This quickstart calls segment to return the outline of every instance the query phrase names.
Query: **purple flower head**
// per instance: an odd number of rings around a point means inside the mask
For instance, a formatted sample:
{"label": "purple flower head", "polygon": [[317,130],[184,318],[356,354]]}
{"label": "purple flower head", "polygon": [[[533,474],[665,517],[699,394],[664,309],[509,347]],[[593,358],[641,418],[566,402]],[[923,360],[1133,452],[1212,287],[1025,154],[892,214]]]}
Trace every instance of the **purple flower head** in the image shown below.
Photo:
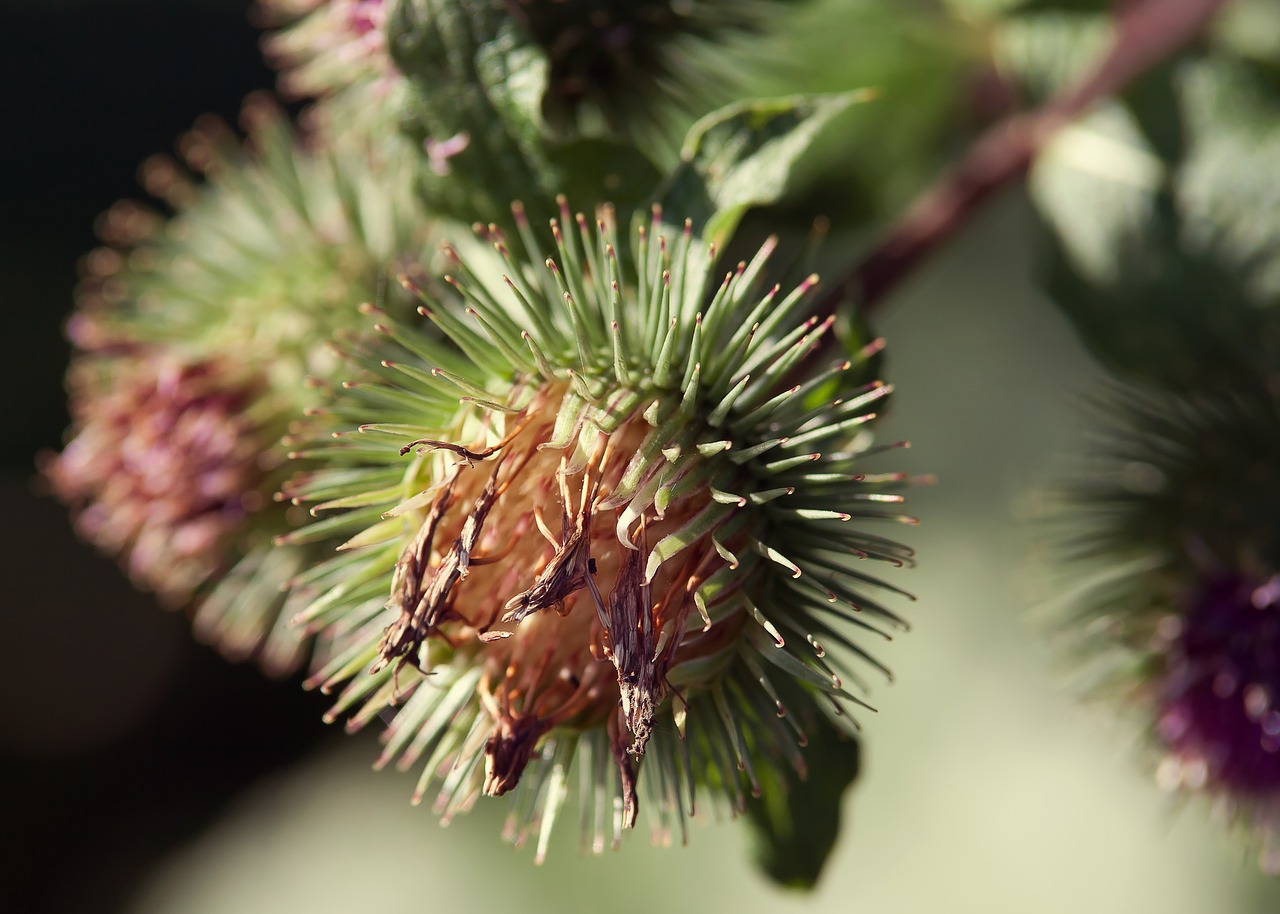
{"label": "purple flower head", "polygon": [[289,98],[311,98],[317,102],[307,119],[341,133],[351,130],[352,122],[381,111],[396,111],[392,97],[402,80],[389,55],[385,30],[388,9],[381,0],[261,0],[257,9],[260,22],[271,29],[264,39],[263,47],[268,63],[280,71],[279,89]]}
{"label": "purple flower head", "polygon": [[1259,865],[1267,873],[1280,873],[1280,574],[1269,578],[1237,572],[1212,576],[1194,592],[1181,619],[1169,615],[1160,626],[1160,651],[1163,668],[1158,686],[1155,736],[1166,752],[1155,775],[1161,788],[1207,793],[1229,818],[1242,820],[1260,843]]}
{"label": "purple flower head", "polygon": [[1210,786],[1238,795],[1266,795],[1280,790],[1280,575],[1263,582],[1239,574],[1212,579],[1193,597],[1180,629],[1167,648],[1157,733],[1173,759],[1162,766],[1165,780],[1176,762],[1179,781],[1190,787]]}
{"label": "purple flower head", "polygon": [[260,486],[264,473],[258,459],[265,446],[258,424],[247,411],[262,391],[257,380],[216,361],[179,362],[144,350],[137,355],[109,364],[90,358],[73,376],[72,410],[77,429],[62,454],[47,460],[44,470],[57,495],[76,509],[77,530],[107,553],[119,556],[135,580],[170,602],[183,602],[208,579],[222,560],[226,543],[240,532],[250,512],[261,502]]}

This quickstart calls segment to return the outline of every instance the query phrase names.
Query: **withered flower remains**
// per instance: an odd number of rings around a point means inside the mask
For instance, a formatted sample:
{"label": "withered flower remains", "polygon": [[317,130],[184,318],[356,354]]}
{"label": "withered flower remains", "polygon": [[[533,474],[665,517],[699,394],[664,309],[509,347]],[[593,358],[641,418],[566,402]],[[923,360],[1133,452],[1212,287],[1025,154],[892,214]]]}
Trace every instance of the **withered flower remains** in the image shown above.
{"label": "withered flower remains", "polygon": [[333,438],[308,443],[296,452],[324,468],[299,474],[284,493],[322,519],[283,539],[286,543],[346,537],[338,553],[297,582],[319,595],[298,621],[341,647],[312,683],[342,692],[331,715],[351,712],[350,729],[391,714],[381,763],[423,767],[415,800],[431,789],[446,820],[485,795],[519,792],[508,831],[516,841],[537,833],[540,855],[572,774],[582,785],[584,841],[597,850],[634,824],[643,791],[660,840],[694,811],[695,783],[740,808],[762,765],[804,767],[805,728],[844,716],[851,656],[878,665],[848,632],[903,624],[872,595],[891,588],[864,569],[871,563],[905,564],[910,550],[862,528],[866,519],[911,520],[896,512],[904,476],[862,471],[872,441],[866,429],[890,389],[862,371],[879,342],[832,362],[812,354],[832,324],[806,315],[816,276],[789,292],[764,286],[772,244],[712,285],[705,282],[716,255],[656,213],[621,242],[609,206],[589,220],[563,206],[547,251],[516,208],[517,239],[488,228],[488,248],[464,259],[450,247],[448,283],[466,307],[423,289],[421,310],[441,333],[422,334],[367,306],[387,346],[354,355],[362,371],[330,408]]}

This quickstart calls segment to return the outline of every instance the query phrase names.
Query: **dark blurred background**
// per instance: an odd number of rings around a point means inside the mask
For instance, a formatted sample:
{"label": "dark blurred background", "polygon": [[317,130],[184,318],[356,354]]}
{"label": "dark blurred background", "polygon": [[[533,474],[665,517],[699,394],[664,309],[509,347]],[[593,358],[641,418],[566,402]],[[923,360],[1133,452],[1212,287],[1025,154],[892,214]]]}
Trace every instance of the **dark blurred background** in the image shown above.
{"label": "dark blurred background", "polygon": [[63,507],[40,494],[32,463],[37,451],[58,448],[67,420],[62,378],[69,352],[60,329],[72,306],[77,259],[94,246],[93,220],[117,199],[142,197],[135,172],[145,157],[172,147],[199,114],[212,111],[233,123],[245,93],[273,85],[243,2],[91,2],[5,0],[0,42],[3,127],[0,151],[0,389],[5,391],[0,449],[0,515],[4,517],[0,561],[0,783],[4,851],[0,855],[0,882],[9,911],[116,911],[161,855],[199,831],[243,785],[297,757],[327,734],[318,719],[325,700],[263,679],[253,668],[231,665],[191,639],[181,614],[160,612],[151,598],[135,591],[113,565],[74,538]]}

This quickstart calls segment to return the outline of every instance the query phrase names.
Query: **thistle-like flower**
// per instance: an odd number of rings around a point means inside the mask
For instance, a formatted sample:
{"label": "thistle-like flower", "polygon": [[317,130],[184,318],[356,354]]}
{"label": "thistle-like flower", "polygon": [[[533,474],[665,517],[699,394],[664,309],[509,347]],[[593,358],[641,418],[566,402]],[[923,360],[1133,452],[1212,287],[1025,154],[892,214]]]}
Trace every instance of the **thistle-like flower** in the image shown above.
{"label": "thistle-like flower", "polygon": [[1164,639],[1158,642],[1164,664],[1156,735],[1168,750],[1156,777],[1166,787],[1200,787],[1214,781],[1218,788],[1239,797],[1280,798],[1280,710],[1274,706],[1280,697],[1280,575],[1264,581],[1236,575],[1206,579],[1182,615],[1165,624]]}
{"label": "thistle-like flower", "polygon": [[263,663],[278,673],[289,669],[299,657],[297,634],[279,621],[285,601],[282,586],[304,561],[300,550],[273,550],[272,537],[287,530],[286,507],[270,501],[283,479],[281,437],[298,414],[319,402],[319,386],[342,364],[323,344],[334,332],[361,330],[350,304],[377,293],[380,272],[399,257],[416,258],[426,222],[408,193],[408,166],[389,148],[348,137],[341,149],[313,152],[298,142],[277,108],[257,99],[245,109],[253,152],[246,154],[228,128],[203,120],[180,144],[189,167],[210,180],[200,185],[176,163],[159,157],[143,167],[144,184],[177,212],[170,221],[133,203],[117,204],[98,227],[107,245],[89,254],[68,333],[77,349],[69,375],[73,427],[64,453],[45,458],[42,467],[55,493],[74,507],[80,533],[123,562],[135,581],[174,605],[198,601],[197,630],[233,656],[248,656],[267,643]]}
{"label": "thistle-like flower", "polygon": [[87,360],[75,365],[70,380],[72,417],[81,431],[46,471],[58,497],[77,508],[77,528],[82,536],[125,558],[132,579],[156,591],[163,601],[180,605],[218,568],[231,542],[261,504],[261,487],[267,468],[260,462],[272,443],[261,434],[270,425],[252,413],[261,400],[263,380],[257,373],[212,360],[188,364],[166,357],[163,351],[142,350],[110,359]]}
{"label": "thistle-like flower", "polygon": [[338,125],[341,131],[350,131],[352,119],[369,119],[381,113],[384,122],[394,115],[402,79],[388,52],[385,26],[388,4],[382,0],[259,0],[254,13],[262,26],[273,30],[263,39],[263,51],[268,62],[280,71],[279,90],[288,97],[318,99],[319,109],[312,107],[311,116],[318,116],[322,126]]}
{"label": "thistle-like flower", "polygon": [[1266,871],[1280,871],[1280,611],[1280,544],[1273,519],[1280,500],[1280,413],[1271,394],[1260,388],[1187,395],[1129,393],[1119,398],[1110,472],[1104,472],[1082,492],[1098,523],[1082,538],[1084,558],[1101,569],[1099,582],[1088,591],[1088,650],[1121,648],[1120,669],[1110,684],[1145,716],[1151,729],[1157,784],[1173,793],[1208,795],[1219,810],[1251,831],[1260,847],[1260,863]]}
{"label": "thistle-like flower", "polygon": [[312,684],[342,691],[330,717],[350,711],[350,730],[391,713],[380,765],[423,766],[414,802],[431,789],[446,820],[484,796],[519,791],[507,834],[518,842],[536,832],[540,855],[566,791],[572,762],[582,786],[584,843],[598,851],[635,822],[643,788],[661,841],[693,811],[695,782],[740,810],[761,766],[805,767],[805,728],[844,717],[851,655],[882,668],[849,633],[854,626],[878,634],[904,623],[872,595],[891,588],[865,569],[870,562],[900,566],[912,560],[908,548],[862,529],[867,519],[912,520],[896,512],[903,474],[866,474],[861,465],[872,449],[868,426],[891,389],[863,371],[879,340],[831,364],[810,357],[832,323],[805,315],[816,276],[789,292],[761,288],[772,244],[707,288],[715,251],[700,249],[689,225],[670,233],[656,208],[653,221],[620,241],[611,207],[574,219],[563,203],[547,250],[516,207],[517,239],[486,229],[490,250],[463,256],[447,247],[450,285],[466,309],[422,288],[424,314],[450,343],[442,343],[367,307],[387,345],[353,355],[362,372],[330,409],[336,432],[297,451],[314,464],[284,490],[323,519],[282,539],[295,544],[346,537],[337,555],[299,577],[318,596],[298,622],[341,646]]}

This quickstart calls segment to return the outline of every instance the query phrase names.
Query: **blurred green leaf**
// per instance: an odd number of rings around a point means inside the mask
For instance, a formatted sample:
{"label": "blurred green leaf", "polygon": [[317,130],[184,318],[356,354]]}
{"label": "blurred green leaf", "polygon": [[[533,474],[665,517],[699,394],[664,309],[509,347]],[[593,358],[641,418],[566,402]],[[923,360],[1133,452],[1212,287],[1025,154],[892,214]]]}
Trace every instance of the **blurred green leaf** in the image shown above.
{"label": "blurred green leaf", "polygon": [[1021,0],[1016,5],[1018,12],[1029,12],[1050,10],[1061,11],[1090,12],[1109,12],[1114,6],[1113,0]]}
{"label": "blurred green leaf", "polygon": [[747,75],[749,95],[764,97],[843,92],[859,88],[875,89],[878,103],[858,107],[829,128],[796,172],[797,183],[814,185],[813,202],[836,226],[862,224],[894,216],[944,164],[965,147],[970,136],[1004,103],[1002,88],[985,77],[989,68],[987,24],[977,17],[956,15],[941,0],[815,0],[771,25],[769,41],[759,52],[760,63]]}
{"label": "blurred green leaf", "polygon": [[1273,0],[1235,0],[1224,9],[1215,25],[1213,37],[1216,44],[1234,55],[1260,65],[1273,91],[1280,91],[1280,5]]}
{"label": "blurred green leaf", "polygon": [[1267,382],[1280,362],[1280,244],[1280,184],[1274,179],[1280,156],[1280,98],[1253,65],[1216,56],[1187,57],[1148,75],[1121,103],[1112,103],[1064,133],[1039,161],[1031,181],[1032,195],[1049,229],[1047,289],[1096,356],[1116,372],[1177,391]]}
{"label": "blurred green leaf", "polygon": [[1014,15],[996,24],[992,37],[992,54],[996,65],[1007,78],[1019,87],[1029,104],[1039,103],[1080,75],[1104,50],[1111,33],[1109,17],[1062,10],[1048,10]]}
{"label": "blurred green leaf", "polygon": [[723,245],[749,207],[777,202],[787,191],[794,167],[835,119],[868,96],[857,91],[823,96],[804,96],[739,102],[708,115],[692,127],[681,152],[681,162],[657,196],[667,211],[689,219],[711,240]]}
{"label": "blurred green leaf", "polygon": [[[860,767],[860,747],[857,739],[820,714],[802,724],[809,740],[804,752],[810,769],[804,778],[789,768],[760,766],[760,796],[747,799],[746,816],[752,832],[756,862],[764,873],[781,885],[806,890],[814,887],[839,837],[843,794],[858,778]],[[807,699],[788,700],[788,695],[805,688],[787,677],[779,677],[776,686],[787,708],[805,708]]]}
{"label": "blurred green leaf", "polygon": [[546,87],[541,97],[541,114],[557,136],[626,137],[641,144],[667,144],[682,134],[692,115],[701,114],[744,94],[739,90],[759,61],[753,51],[759,33],[771,29],[806,0],[703,0],[693,3],[664,0],[562,0],[539,2],[508,2],[509,11],[531,35],[544,55],[547,71]]}
{"label": "blurred green leaf", "polygon": [[659,180],[658,172],[639,148],[605,139],[560,140],[548,134],[540,114],[547,83],[547,64],[542,51],[498,0],[483,0],[462,4],[440,0],[402,0],[394,6],[388,27],[392,56],[411,86],[403,118],[403,130],[428,152],[419,169],[418,186],[427,203],[437,212],[467,221],[508,223],[512,200],[522,200],[532,221],[542,222],[556,214],[555,195],[565,193],[579,206],[590,207],[608,197],[621,207],[636,204]]}

